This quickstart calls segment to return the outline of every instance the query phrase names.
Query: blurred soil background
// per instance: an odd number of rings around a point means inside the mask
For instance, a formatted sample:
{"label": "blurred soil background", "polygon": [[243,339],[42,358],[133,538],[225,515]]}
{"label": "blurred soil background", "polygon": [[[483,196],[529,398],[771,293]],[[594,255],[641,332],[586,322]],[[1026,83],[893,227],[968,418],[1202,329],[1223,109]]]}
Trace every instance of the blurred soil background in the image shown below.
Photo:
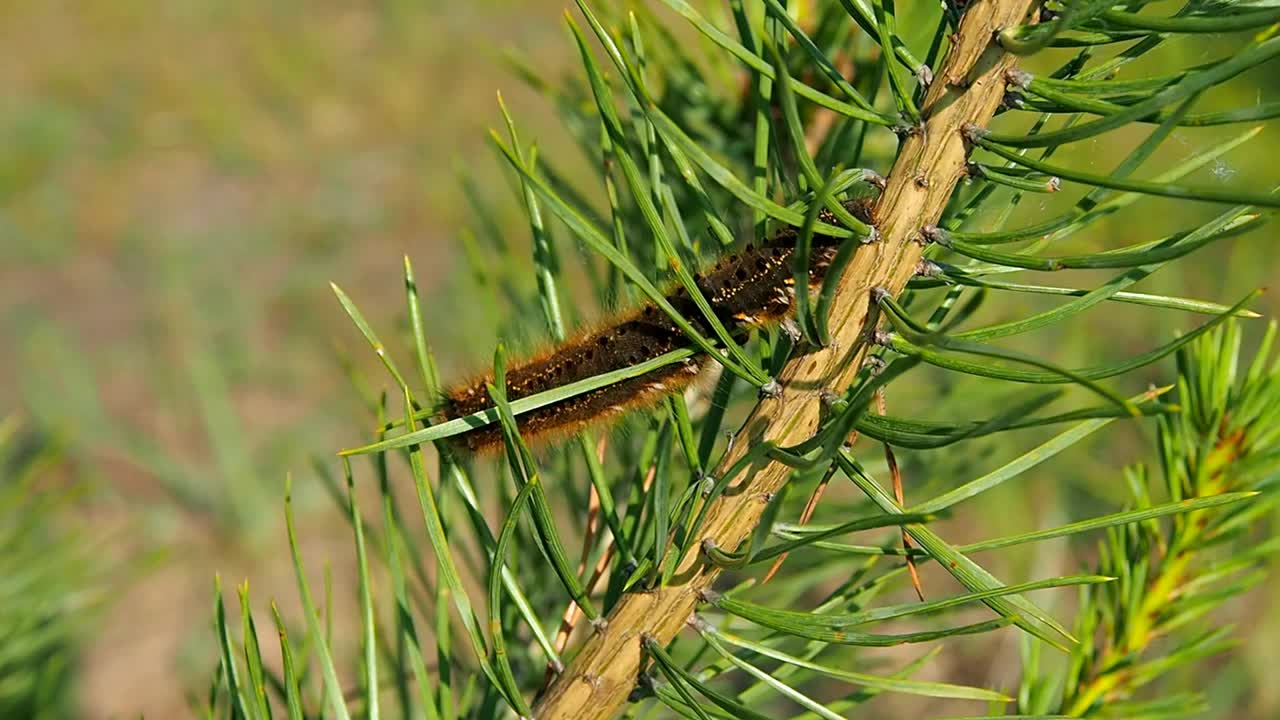
{"label": "blurred soil background", "polygon": [[[60,518],[93,545],[109,600],[73,644],[71,717],[186,717],[186,696],[208,682],[216,657],[210,626],[213,574],[221,572],[225,590],[252,577],[256,599],[277,597],[288,616],[296,603],[280,513],[285,473],[295,472],[303,541],[313,583],[331,562],[336,618],[353,617],[354,595],[347,583],[350,534],[334,505],[311,480],[313,462],[363,437],[369,423],[347,371],[376,365],[332,297],[327,282],[337,281],[388,336],[403,326],[402,254],[414,259],[431,338],[447,373],[484,364],[495,334],[465,299],[472,286],[459,229],[475,222],[461,177],[502,211],[482,220],[511,230],[513,247],[527,248],[527,226],[485,133],[501,123],[494,92],[501,89],[528,140],[550,149],[569,141],[546,105],[509,72],[501,53],[514,49],[551,79],[576,64],[560,15],[567,2],[330,2],[214,0],[13,1],[0,3],[0,418],[15,414],[30,437],[62,448],[41,486],[83,483],[86,491]],[[1233,621],[1248,629],[1241,652],[1218,660],[1211,693],[1235,717],[1276,717],[1280,687],[1263,682],[1280,661],[1280,595],[1274,583],[1229,606]],[[1230,302],[1275,280],[1274,226],[1211,248],[1140,288]],[[1056,470],[1079,502],[1118,497],[1119,465],[1152,457],[1147,433],[1119,430]],[[1195,319],[1124,307],[1094,312],[1073,327],[1107,339],[1117,357],[1163,342]],[[1092,247],[1133,243],[1216,211],[1168,201],[1144,201],[1139,212],[1105,223],[1080,240]],[[1258,184],[1275,181],[1280,129],[1275,128],[1196,178]],[[1050,514],[1058,491],[1023,485],[1006,489],[1010,523]],[[1082,337],[1055,336],[1053,357],[1066,365],[1087,364]],[[1187,133],[1172,144],[1186,153],[1241,129]],[[955,542],[1002,533],[1005,527],[967,527],[958,520],[947,529]],[[1257,77],[1239,93],[1280,90],[1276,78]],[[1271,315],[1280,307],[1273,292],[1255,307]],[[1120,151],[1098,146],[1088,153],[1104,163]],[[510,258],[518,275],[528,255]]]}

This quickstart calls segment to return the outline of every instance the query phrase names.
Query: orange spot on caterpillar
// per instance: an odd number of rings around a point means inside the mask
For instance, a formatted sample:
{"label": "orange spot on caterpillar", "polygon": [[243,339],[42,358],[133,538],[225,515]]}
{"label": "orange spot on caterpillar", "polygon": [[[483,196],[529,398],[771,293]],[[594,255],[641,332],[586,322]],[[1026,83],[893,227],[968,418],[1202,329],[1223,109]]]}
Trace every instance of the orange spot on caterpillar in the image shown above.
{"label": "orange spot on caterpillar", "polygon": [[[508,399],[512,401],[644,362],[692,344],[663,311],[648,303],[576,334],[565,342],[527,359],[510,362],[506,371]],[[708,301],[718,320],[735,335],[744,336],[753,326],[784,319],[793,309],[795,278],[791,264],[797,233],[788,227],[757,248],[752,243],[693,276],[695,284]],[[669,395],[683,391],[710,361],[703,353],[686,360],[516,416],[522,437],[532,444],[555,441],[576,434],[585,426],[653,405]],[[439,412],[443,419],[453,419],[489,409],[492,404],[485,385],[493,379],[488,373],[445,390]],[[449,438],[453,446],[479,454],[502,446],[502,429],[497,422]],[[841,240],[814,234],[810,254],[810,285],[820,284]],[[666,294],[666,299],[703,337],[714,337],[709,324],[682,286]],[[824,209],[823,222],[834,223],[835,219]]]}

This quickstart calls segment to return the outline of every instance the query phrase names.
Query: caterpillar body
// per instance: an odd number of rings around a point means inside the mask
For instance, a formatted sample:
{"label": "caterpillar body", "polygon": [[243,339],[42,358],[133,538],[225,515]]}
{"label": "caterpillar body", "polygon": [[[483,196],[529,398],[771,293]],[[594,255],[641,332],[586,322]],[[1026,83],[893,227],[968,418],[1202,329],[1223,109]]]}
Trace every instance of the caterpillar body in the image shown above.
{"label": "caterpillar body", "polygon": [[[565,342],[527,360],[512,363],[506,370],[507,397],[511,401],[653,359],[692,344],[684,333],[660,308],[648,303],[580,333]],[[793,311],[795,294],[793,265],[798,229],[785,228],[758,246],[751,244],[718,260],[712,267],[694,275],[695,283],[720,322],[736,336],[744,335],[753,326],[782,320]],[[529,442],[549,441],[571,435],[586,425],[651,405],[687,387],[710,361],[707,353],[699,353],[683,361],[518,415],[516,419],[522,436]],[[485,385],[494,381],[491,372],[445,390],[439,413],[445,420],[466,416],[493,407]],[[452,445],[477,454],[493,450],[503,444],[500,424],[491,423],[451,437]],[[812,238],[809,267],[810,286],[822,282],[842,239],[815,233]],[[666,300],[703,336],[713,336],[706,319],[682,286],[665,295]],[[827,224],[837,222],[826,209],[818,217]]]}

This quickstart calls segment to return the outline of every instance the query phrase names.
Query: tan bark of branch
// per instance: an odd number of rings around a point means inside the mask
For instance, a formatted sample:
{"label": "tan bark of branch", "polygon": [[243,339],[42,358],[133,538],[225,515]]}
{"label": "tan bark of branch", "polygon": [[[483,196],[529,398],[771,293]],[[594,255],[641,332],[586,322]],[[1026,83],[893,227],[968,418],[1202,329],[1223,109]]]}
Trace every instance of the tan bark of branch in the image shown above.
{"label": "tan bark of branch", "polygon": [[[833,301],[830,315],[833,343],[828,347],[791,359],[779,375],[782,394],[759,401],[718,469],[723,471],[764,440],[788,446],[811,437],[818,426],[822,390],[843,391],[853,379],[865,357],[871,289],[883,288],[897,295],[915,271],[921,255],[919,229],[937,221],[964,170],[967,155],[961,128],[969,124],[985,127],[1001,102],[1005,86],[1004,73],[1014,62],[994,44],[994,32],[1024,21],[1033,0],[976,0],[966,11],[958,34],[925,100],[925,130],[906,139],[874,213],[882,240],[862,247],[850,263]],[[642,665],[641,637],[649,634],[665,645],[688,621],[704,590],[709,589],[720,571],[699,552],[701,542],[694,542],[669,585],[650,591],[625,595],[608,615],[607,624],[590,636],[575,658],[534,707],[536,720],[602,720],[613,717],[632,692]],[[727,551],[735,550],[753,532],[768,501],[791,472],[786,466],[763,460],[750,467],[708,510],[701,535]]]}

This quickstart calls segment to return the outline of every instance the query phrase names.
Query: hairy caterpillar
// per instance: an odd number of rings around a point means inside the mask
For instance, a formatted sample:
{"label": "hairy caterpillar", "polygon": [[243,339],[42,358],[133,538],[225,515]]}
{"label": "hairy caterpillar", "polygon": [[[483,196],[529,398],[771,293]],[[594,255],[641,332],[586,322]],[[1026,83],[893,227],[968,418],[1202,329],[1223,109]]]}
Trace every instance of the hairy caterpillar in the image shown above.
{"label": "hairy caterpillar", "polygon": [[[544,353],[510,365],[506,370],[508,400],[514,400],[652,359],[692,344],[687,337],[660,308],[648,303],[580,333]],[[735,334],[742,334],[753,326],[781,320],[793,311],[795,287],[792,264],[798,229],[786,228],[758,246],[750,245],[717,261],[712,267],[694,275],[695,283],[723,325]],[[588,424],[648,406],[688,386],[710,360],[704,352],[689,359],[516,416],[518,427],[526,440],[544,441],[570,435]],[[440,410],[443,420],[455,419],[493,407],[485,385],[494,379],[491,373],[446,389]],[[810,285],[822,282],[842,240],[816,233],[812,238],[809,267]],[[472,452],[483,452],[501,446],[502,430],[493,422],[450,438],[454,445]],[[703,336],[712,336],[707,322],[682,286],[665,297]],[[818,216],[825,223],[837,222],[828,210]],[[862,210],[851,203],[850,210]]]}

